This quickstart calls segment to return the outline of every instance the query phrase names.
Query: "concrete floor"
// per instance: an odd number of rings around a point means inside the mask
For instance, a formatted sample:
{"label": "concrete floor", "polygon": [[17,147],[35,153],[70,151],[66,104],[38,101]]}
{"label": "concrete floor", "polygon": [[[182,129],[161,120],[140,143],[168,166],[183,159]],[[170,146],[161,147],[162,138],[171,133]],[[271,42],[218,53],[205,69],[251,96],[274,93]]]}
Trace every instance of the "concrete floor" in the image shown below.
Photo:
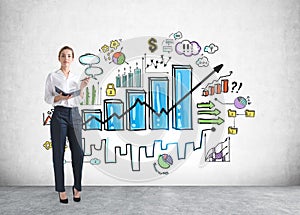
{"label": "concrete floor", "polygon": [[200,187],[116,187],[83,187],[82,200],[80,203],[73,202],[71,194],[71,187],[66,188],[69,198],[69,204],[66,205],[59,203],[58,194],[55,192],[53,187],[0,187],[0,214],[10,214],[14,215],[31,214],[70,214],[74,215],[79,214],[106,214],[104,215],[128,214],[132,215],[139,214],[221,214],[278,214],[300,214],[300,187]]}

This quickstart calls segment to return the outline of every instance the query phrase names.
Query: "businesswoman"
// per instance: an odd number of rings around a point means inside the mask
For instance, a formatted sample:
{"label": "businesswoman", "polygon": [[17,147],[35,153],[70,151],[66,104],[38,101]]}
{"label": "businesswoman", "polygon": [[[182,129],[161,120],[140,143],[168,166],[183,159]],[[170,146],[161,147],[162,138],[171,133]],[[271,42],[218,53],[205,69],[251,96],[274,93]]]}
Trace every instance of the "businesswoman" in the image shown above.
{"label": "businesswoman", "polygon": [[64,180],[64,153],[66,141],[66,136],[68,139],[71,152],[72,164],[74,179],[74,186],[72,187],[73,197],[73,201],[80,202],[80,197],[82,173],[83,159],[84,154],[82,148],[82,120],[78,110],[78,106],[83,97],[83,91],[89,81],[88,77],[81,81],[80,80],[80,76],[70,71],[70,65],[74,59],[74,52],[72,48],[65,46],[59,52],[58,59],[61,65],[60,69],[49,74],[46,80],[45,89],[45,96],[44,98],[46,102],[54,106],[54,110],[51,121],[50,129],[52,145],[53,159],[55,182],[55,189],[59,195],[59,199],[61,203],[68,203],[67,195],[65,191]]}

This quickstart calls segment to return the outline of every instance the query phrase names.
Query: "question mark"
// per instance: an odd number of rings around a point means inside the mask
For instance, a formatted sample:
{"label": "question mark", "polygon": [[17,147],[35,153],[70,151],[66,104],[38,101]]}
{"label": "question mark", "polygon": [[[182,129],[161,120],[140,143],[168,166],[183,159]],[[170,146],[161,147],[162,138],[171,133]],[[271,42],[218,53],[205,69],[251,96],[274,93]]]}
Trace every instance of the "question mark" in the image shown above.
{"label": "question mark", "polygon": [[232,82],[233,88],[232,86],[232,91],[231,91],[232,93],[237,85],[237,82],[233,81],[235,82]]}
{"label": "question mark", "polygon": [[[232,91],[230,92],[233,92],[236,87],[237,87],[238,83],[234,81],[233,83],[232,81],[233,88],[232,86]],[[238,88],[236,92],[237,93],[238,93],[242,86],[242,83],[240,83]]]}

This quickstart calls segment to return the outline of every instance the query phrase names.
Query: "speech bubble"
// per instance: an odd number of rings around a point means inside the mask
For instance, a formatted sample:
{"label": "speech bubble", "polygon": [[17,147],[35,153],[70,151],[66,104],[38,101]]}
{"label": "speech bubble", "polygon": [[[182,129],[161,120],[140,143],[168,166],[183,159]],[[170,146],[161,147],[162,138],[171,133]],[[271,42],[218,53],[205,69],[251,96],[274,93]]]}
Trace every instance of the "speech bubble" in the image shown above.
{"label": "speech bubble", "polygon": [[173,35],[175,40],[180,39],[182,38],[182,34],[179,30],[178,32],[174,33],[174,35]]}
{"label": "speech bubble", "polygon": [[216,45],[212,43],[208,46],[205,46],[204,51],[205,52],[210,53],[208,54],[213,54],[220,49],[219,48],[217,45]]}
{"label": "speech bubble", "polygon": [[196,64],[200,67],[207,67],[209,64],[208,58],[205,56],[201,55],[196,62]]}
{"label": "speech bubble", "polygon": [[80,56],[79,58],[79,62],[83,65],[89,65],[98,64],[100,62],[100,58],[96,55],[90,53],[86,53],[86,54]]}
{"label": "speech bubble", "polygon": [[200,53],[201,49],[200,45],[195,41],[184,40],[176,44],[175,49],[177,53],[177,54],[182,55],[189,57],[193,55],[196,55]]}
{"label": "speech bubble", "polygon": [[85,74],[90,77],[96,80],[97,80],[96,76],[103,74],[103,69],[100,67],[94,66],[90,66],[85,69]]}

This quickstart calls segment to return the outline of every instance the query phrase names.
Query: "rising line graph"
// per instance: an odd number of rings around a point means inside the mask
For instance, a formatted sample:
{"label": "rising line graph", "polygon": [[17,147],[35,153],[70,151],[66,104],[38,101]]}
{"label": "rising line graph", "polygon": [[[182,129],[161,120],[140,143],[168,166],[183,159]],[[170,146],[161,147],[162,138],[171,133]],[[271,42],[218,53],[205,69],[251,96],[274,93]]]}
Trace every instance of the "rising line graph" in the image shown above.
{"label": "rising line graph", "polygon": [[206,85],[203,89],[207,88],[208,86],[213,84],[213,83],[217,82],[222,78],[231,76],[233,72],[231,70],[228,75],[221,76],[216,80],[214,80]]}
{"label": "rising line graph", "polygon": [[99,123],[104,124],[111,120],[113,117],[117,117],[119,119],[123,118],[125,116],[133,109],[139,104],[143,106],[144,105],[147,107],[155,114],[159,117],[160,116],[164,113],[167,115],[178,105],[191,94],[209,78],[216,72],[217,74],[222,69],[223,65],[224,64],[221,64],[213,68],[213,71],[211,72],[205,77],[195,86],[189,91],[180,99],[173,105],[168,109],[167,110],[163,108],[158,112],[154,109],[151,106],[151,105],[146,102],[141,101],[138,97],[132,106],[131,106],[121,114],[119,114],[121,115],[114,113],[106,119],[104,120],[99,119],[95,117],[92,117],[83,123],[84,125],[88,123],[92,120],[94,119],[98,121]]}

